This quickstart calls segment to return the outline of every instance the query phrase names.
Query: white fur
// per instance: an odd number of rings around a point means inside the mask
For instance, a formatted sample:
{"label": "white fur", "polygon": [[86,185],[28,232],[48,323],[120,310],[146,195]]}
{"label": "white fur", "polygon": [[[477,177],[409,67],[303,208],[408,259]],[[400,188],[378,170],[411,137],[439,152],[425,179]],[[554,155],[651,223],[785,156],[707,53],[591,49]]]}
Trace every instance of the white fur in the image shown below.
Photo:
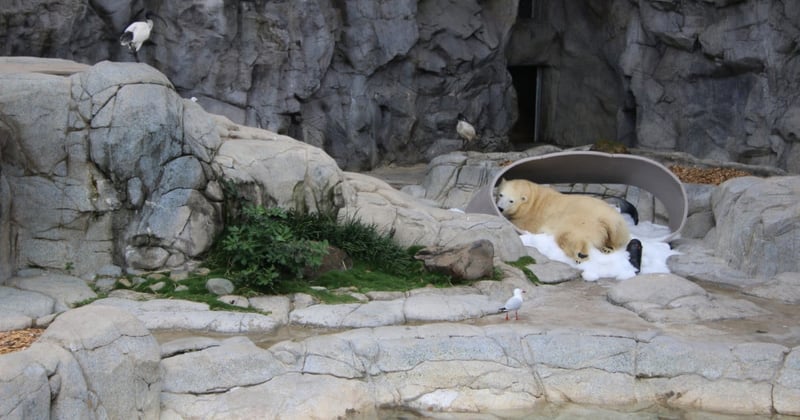
{"label": "white fur", "polygon": [[[631,278],[636,275],[634,267],[630,264],[628,251],[622,250],[606,254],[591,248],[588,261],[578,264],[568,258],[557,245],[552,235],[526,233],[520,236],[524,245],[534,248],[551,260],[562,262],[581,270],[583,279],[587,281],[595,281],[601,278],[610,278],[620,280]],[[680,254],[670,248],[669,244],[664,242],[664,238],[669,234],[669,229],[664,226],[646,222],[641,222],[635,226],[626,218],[630,226],[632,236],[642,242],[643,247],[640,273],[670,273],[667,263],[668,256]]]}

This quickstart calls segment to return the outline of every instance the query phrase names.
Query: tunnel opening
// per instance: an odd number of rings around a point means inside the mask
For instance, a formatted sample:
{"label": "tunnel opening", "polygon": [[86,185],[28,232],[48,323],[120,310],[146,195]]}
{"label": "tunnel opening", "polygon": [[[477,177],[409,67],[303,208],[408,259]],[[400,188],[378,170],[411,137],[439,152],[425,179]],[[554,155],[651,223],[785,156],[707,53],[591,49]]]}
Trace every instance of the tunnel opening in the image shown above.
{"label": "tunnel opening", "polygon": [[528,19],[537,21],[540,20],[543,15],[543,0],[519,0],[517,12],[517,19],[520,20],[528,20]]}
{"label": "tunnel opening", "polygon": [[518,118],[509,135],[509,139],[515,150],[522,150],[535,143],[541,142],[541,108],[542,68],[538,66],[510,66],[508,70],[512,79],[512,83],[517,95]]}

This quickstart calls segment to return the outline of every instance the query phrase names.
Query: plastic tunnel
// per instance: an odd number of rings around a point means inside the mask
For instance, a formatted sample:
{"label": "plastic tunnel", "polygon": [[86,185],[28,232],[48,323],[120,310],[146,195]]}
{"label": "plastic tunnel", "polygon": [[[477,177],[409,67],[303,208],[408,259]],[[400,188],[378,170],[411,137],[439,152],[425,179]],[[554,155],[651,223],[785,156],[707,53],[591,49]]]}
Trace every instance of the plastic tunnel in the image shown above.
{"label": "plastic tunnel", "polygon": [[590,151],[568,151],[526,158],[516,161],[500,170],[490,183],[481,188],[475,193],[465,209],[466,213],[481,213],[502,216],[495,204],[493,191],[502,178],[509,179],[525,179],[541,184],[572,183],[603,184],[622,184],[636,186],[652,194],[666,207],[668,218],[668,226],[671,232],[667,239],[673,239],[677,237],[686,220],[688,209],[687,197],[681,181],[667,168],[654,160],[639,156],[626,154],[612,154]]}

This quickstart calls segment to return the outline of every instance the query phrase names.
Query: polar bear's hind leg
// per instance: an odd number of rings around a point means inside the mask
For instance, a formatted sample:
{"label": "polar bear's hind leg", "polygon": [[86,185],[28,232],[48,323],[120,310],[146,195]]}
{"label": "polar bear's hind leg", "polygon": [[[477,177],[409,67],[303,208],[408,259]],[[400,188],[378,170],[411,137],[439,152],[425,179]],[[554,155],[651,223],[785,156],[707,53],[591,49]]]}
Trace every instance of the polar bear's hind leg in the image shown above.
{"label": "polar bear's hind leg", "polygon": [[569,232],[564,232],[556,237],[556,241],[559,246],[569,258],[573,259],[577,263],[585,262],[589,256],[589,244],[584,240],[579,239]]}
{"label": "polar bear's hind leg", "polygon": [[631,238],[625,219],[616,221],[614,226],[610,226],[606,223],[602,223],[607,235],[607,239],[605,247],[609,248],[609,252],[624,249],[627,245]]}

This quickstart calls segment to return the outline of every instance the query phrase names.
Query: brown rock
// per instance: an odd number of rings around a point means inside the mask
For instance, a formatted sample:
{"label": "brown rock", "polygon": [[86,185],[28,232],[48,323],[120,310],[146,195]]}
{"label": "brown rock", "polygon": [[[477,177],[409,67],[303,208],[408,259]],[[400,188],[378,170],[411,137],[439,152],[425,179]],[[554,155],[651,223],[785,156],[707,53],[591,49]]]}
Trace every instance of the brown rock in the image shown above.
{"label": "brown rock", "polygon": [[431,247],[420,250],[415,256],[417,260],[422,260],[428,270],[447,274],[455,279],[474,280],[489,277],[493,274],[493,268],[494,248],[492,242],[484,239],[463,245],[454,247]]}

